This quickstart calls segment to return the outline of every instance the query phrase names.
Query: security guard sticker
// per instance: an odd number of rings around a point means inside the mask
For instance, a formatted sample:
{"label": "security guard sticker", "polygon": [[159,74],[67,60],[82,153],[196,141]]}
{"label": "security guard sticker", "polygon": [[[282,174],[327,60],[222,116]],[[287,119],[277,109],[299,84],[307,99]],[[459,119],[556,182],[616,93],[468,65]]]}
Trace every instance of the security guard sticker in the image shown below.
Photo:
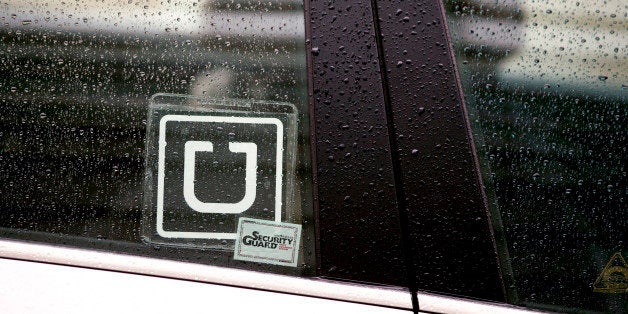
{"label": "security guard sticker", "polygon": [[286,266],[296,267],[298,259],[301,234],[301,225],[248,218],[239,218],[234,254],[234,259],[255,262]]}

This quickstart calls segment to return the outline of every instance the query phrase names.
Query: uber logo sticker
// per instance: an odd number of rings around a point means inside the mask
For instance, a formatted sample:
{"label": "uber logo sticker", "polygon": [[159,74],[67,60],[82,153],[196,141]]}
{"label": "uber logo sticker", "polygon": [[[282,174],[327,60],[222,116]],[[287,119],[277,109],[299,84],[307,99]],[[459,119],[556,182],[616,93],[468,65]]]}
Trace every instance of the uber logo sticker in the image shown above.
{"label": "uber logo sticker", "polygon": [[[245,174],[245,188],[244,197],[238,203],[205,203],[201,201],[196,197],[195,186],[195,175],[196,151],[202,151],[213,152],[213,146],[212,142],[206,141],[189,141],[185,143],[184,156],[184,176],[183,187],[185,199],[188,205],[194,210],[205,213],[241,213],[250,208],[254,201],[256,193],[257,159],[257,147],[255,143],[247,143],[229,142],[229,150],[233,153],[246,153]],[[277,188],[281,187],[281,182],[277,182]],[[277,195],[280,198],[280,188]],[[163,160],[164,159],[160,159],[160,165]],[[158,190],[162,192],[163,188]]]}
{"label": "uber logo sticker", "polygon": [[205,110],[189,107],[157,106],[151,109],[148,130],[146,194],[145,216],[143,220],[143,239],[148,242],[185,246],[213,247],[224,249],[232,248],[235,243],[224,240],[235,240],[239,218],[246,217],[281,223],[285,215],[285,201],[292,199],[285,193],[290,191],[294,151],[294,132],[288,130],[294,116],[284,113],[229,110]]}
{"label": "uber logo sticker", "polygon": [[[157,230],[160,236],[167,238],[198,238],[235,239],[235,232],[209,232],[185,230],[180,227],[181,223],[169,224],[167,218],[175,218],[173,212],[169,215],[165,208],[168,203],[184,201],[179,205],[187,206],[195,212],[222,214],[239,214],[251,209],[258,193],[262,195],[273,194],[272,203],[262,199],[258,201],[273,209],[275,221],[281,221],[282,180],[283,126],[282,122],[276,118],[182,115],[166,115],[160,119],[159,136],[159,155],[157,201]],[[257,179],[258,164],[257,160],[258,152],[269,165],[274,165],[275,169],[266,169],[266,174],[274,179],[274,191],[263,185],[258,188]],[[252,137],[258,133],[275,135],[270,143],[268,138],[261,139],[260,150]],[[183,174],[171,172],[167,176],[167,166],[175,166],[181,162],[181,156],[183,164]],[[196,178],[197,164],[210,163],[217,165],[213,167],[205,167],[206,171],[199,171],[199,178]],[[214,152],[214,141],[217,147],[223,150],[221,154]],[[182,180],[183,193],[177,193],[179,184]],[[244,172],[244,180],[238,178]],[[208,139],[201,142],[197,139]],[[166,186],[171,188],[166,192]],[[208,153],[215,153],[213,157]],[[183,133],[188,136],[179,136]]]}

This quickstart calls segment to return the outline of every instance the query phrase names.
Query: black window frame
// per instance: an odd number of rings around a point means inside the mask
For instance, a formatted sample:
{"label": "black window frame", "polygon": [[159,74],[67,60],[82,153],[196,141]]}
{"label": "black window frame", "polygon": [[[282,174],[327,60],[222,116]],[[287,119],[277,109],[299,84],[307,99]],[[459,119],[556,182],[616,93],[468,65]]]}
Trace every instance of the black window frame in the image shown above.
{"label": "black window frame", "polygon": [[[367,281],[406,286],[412,291],[414,304],[420,308],[415,296],[419,290],[505,302],[508,296],[488,206],[446,22],[443,3],[439,0],[423,1],[373,1],[348,4],[306,0],[306,39],[308,55],[308,78],[312,126],[315,204],[318,224],[319,275],[338,279]],[[382,238],[370,243],[353,235],[369,230],[381,230]],[[405,278],[387,275],[391,268],[404,272]],[[343,250],[333,251],[338,238],[344,240]],[[375,192],[382,196],[374,200],[370,197]],[[352,164],[343,163],[345,156]],[[365,93],[369,96],[366,100],[360,97]],[[363,113],[356,119],[355,112]],[[347,214],[345,208],[354,208]]]}

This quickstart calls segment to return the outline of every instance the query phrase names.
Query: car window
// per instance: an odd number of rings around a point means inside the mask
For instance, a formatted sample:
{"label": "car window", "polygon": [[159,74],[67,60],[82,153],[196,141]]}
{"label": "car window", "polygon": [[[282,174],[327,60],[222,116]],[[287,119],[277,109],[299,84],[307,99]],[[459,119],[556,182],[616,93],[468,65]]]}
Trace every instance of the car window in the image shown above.
{"label": "car window", "polygon": [[[301,1],[252,2],[248,1],[49,1],[6,1],[1,4],[0,92],[2,125],[0,129],[0,181],[0,234],[4,237],[32,240],[292,274],[314,274],[314,237],[309,136],[309,115],[306,93],[304,10]],[[234,260],[235,236],[241,217],[273,222],[264,229],[247,230],[243,222],[241,233],[256,238],[248,242],[293,252],[289,265],[279,263],[276,255],[263,260]],[[263,233],[288,227],[301,240],[296,249],[287,234],[272,236]],[[158,202],[162,202],[162,226],[155,225]],[[165,170],[158,169],[160,148],[165,149]],[[165,175],[163,186],[155,178]]]}
{"label": "car window", "polygon": [[628,64],[626,3],[622,1],[446,1],[447,15],[468,110],[491,210],[491,215],[511,302],[537,308],[564,311],[597,311],[622,312],[626,310],[628,267],[626,263],[626,198],[627,100]]}
{"label": "car window", "polygon": [[[504,289],[509,302],[543,309],[621,311],[626,282],[625,241],[626,53],[625,6],[617,0],[599,4],[568,2],[559,4],[522,1],[445,1],[457,63],[454,70],[440,6],[417,3],[386,3],[375,1],[359,6],[330,4],[290,1],[63,1],[40,2],[8,1],[1,4],[0,93],[0,168],[0,237],[11,238],[286,274],[324,277],[410,287],[418,309],[418,289],[490,300],[504,300]],[[485,195],[476,172],[474,146],[478,152],[491,215],[485,213]],[[469,113],[467,117],[455,79],[459,73]],[[268,253],[256,254],[270,248],[290,252],[290,259]],[[470,119],[475,142],[471,144],[465,119]]]}

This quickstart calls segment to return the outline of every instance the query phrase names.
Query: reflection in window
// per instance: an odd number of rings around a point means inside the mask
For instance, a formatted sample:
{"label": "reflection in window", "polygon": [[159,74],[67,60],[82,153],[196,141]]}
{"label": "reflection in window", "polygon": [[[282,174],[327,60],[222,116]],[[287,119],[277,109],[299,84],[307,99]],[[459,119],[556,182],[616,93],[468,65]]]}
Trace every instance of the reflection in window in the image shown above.
{"label": "reflection in window", "polygon": [[[500,249],[511,257],[502,261],[506,274],[511,273],[514,284],[510,289],[511,302],[563,311],[573,309],[622,312],[627,308],[625,293],[604,293],[593,286],[614,253],[627,254],[626,231],[628,227],[626,199],[627,188],[626,165],[627,132],[628,34],[625,1],[477,1],[447,1],[448,16],[467,103],[483,168],[483,175],[492,202],[494,224],[498,234],[504,236],[506,246]],[[606,285],[627,286],[626,278],[612,283],[608,279]]]}
{"label": "reflection in window", "polygon": [[150,96],[159,93],[191,94],[219,98],[234,98],[289,102],[296,105],[299,116],[298,180],[296,198],[303,208],[310,208],[309,174],[309,143],[307,125],[303,8],[300,2],[280,1],[264,3],[249,1],[103,1],[31,1],[9,0],[0,4],[0,39],[2,43],[0,50],[0,97],[2,104],[0,108],[0,182],[0,227],[5,228],[2,235],[61,242],[27,232],[34,231],[90,238],[140,243],[139,228],[142,204],[147,106]]}

